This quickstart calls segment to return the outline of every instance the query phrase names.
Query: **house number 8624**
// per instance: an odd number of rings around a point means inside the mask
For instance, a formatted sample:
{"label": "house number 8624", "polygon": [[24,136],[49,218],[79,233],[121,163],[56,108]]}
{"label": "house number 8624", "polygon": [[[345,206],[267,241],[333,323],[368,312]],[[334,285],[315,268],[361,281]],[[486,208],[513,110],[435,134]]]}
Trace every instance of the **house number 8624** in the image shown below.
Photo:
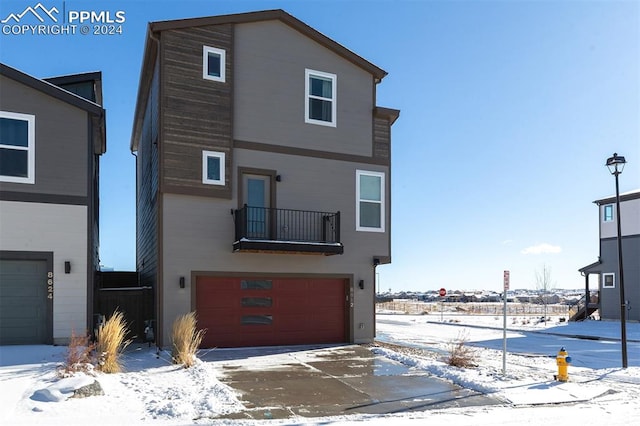
{"label": "house number 8624", "polygon": [[47,288],[47,298],[49,299],[53,299],[53,281],[52,276],[54,275],[50,272],[48,273]]}

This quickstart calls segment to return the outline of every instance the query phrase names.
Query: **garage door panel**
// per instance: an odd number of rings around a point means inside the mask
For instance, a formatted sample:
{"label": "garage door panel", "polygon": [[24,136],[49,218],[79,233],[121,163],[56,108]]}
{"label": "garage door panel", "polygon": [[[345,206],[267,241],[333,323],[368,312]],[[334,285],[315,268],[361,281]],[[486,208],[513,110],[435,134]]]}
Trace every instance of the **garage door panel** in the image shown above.
{"label": "garage door panel", "polygon": [[47,260],[26,260],[0,259],[0,344],[36,344],[49,343],[49,334],[47,330],[50,325],[47,309]]}
{"label": "garage door panel", "polygon": [[259,278],[197,277],[196,282],[196,304],[199,326],[208,330],[203,341],[203,347],[223,347],[323,343],[338,343],[346,341],[346,301],[345,297],[346,283],[345,279],[285,278]]}

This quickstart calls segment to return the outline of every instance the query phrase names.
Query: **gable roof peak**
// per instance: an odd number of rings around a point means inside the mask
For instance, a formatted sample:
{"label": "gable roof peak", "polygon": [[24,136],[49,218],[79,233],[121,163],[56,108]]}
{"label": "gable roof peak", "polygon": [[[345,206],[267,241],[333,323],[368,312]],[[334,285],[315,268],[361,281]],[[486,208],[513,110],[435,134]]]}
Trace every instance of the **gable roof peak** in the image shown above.
{"label": "gable roof peak", "polygon": [[226,24],[239,24],[266,21],[278,20],[332,51],[370,73],[374,76],[376,83],[381,81],[388,73],[370,62],[288,13],[282,9],[266,10],[223,15],[151,22],[149,24],[149,29],[150,33],[203,26]]}

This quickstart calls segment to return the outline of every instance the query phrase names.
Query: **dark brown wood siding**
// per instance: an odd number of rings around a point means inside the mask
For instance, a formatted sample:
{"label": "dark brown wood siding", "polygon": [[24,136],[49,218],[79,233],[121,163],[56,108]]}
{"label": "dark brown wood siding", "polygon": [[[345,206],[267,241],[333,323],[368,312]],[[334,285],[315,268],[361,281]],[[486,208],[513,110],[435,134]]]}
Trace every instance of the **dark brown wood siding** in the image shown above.
{"label": "dark brown wood siding", "polygon": [[374,117],[374,137],[373,154],[374,158],[390,161],[391,124],[387,118]]}
{"label": "dark brown wood siding", "polygon": [[159,75],[157,61],[146,105],[141,135],[141,139],[138,143],[137,165],[138,169],[137,198],[137,270],[140,274],[140,285],[156,287],[158,268],[158,209],[159,155],[158,151],[159,129]]}
{"label": "dark brown wood siding", "polygon": [[[232,144],[232,108],[233,60],[232,44],[233,28],[231,24],[219,25],[164,31],[161,38],[162,71],[162,121],[163,125],[162,156],[161,164],[163,169],[162,184],[162,192],[180,193],[227,198],[231,198]],[[225,186],[202,184],[202,153],[205,149],[225,153],[226,167]],[[203,46],[215,47],[226,51],[225,83],[203,79]]]}

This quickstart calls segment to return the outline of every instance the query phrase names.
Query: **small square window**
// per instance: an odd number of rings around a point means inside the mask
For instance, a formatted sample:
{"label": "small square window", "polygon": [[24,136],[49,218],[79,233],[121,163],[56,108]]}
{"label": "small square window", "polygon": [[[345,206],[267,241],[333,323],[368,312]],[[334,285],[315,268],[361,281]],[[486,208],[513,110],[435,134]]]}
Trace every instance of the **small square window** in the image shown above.
{"label": "small square window", "polygon": [[317,124],[334,127],[336,126],[336,96],[337,76],[333,74],[306,69],[305,72],[305,123]]}
{"label": "small square window", "polygon": [[603,207],[603,221],[606,222],[614,221],[613,204],[608,204]]}
{"label": "small square window", "polygon": [[225,185],[225,153],[209,151],[203,151],[202,180],[203,184],[218,185]]}
{"label": "small square window", "polygon": [[35,184],[35,115],[30,115],[10,112],[0,111],[0,181],[5,182],[20,183]]}
{"label": "small square window", "polygon": [[226,54],[225,50],[207,46],[203,46],[203,78],[209,80],[221,82],[225,82],[225,74]]}
{"label": "small square window", "polygon": [[604,273],[602,279],[602,287],[605,288],[615,288],[615,274],[613,273]]}

